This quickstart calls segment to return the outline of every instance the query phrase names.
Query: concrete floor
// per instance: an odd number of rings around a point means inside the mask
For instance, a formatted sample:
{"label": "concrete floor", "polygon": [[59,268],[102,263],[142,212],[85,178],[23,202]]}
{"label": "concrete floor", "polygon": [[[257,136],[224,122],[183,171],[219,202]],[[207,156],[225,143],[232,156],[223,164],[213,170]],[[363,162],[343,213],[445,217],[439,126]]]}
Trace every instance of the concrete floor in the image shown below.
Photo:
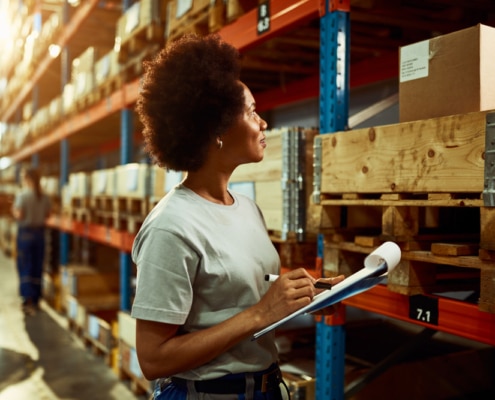
{"label": "concrete floor", "polygon": [[42,302],[40,311],[33,316],[25,316],[21,309],[21,302],[18,292],[18,276],[13,258],[7,258],[0,250],[0,400],[25,400],[29,399],[50,400],[109,400],[113,399],[124,400],[142,400],[146,398],[134,395],[129,388],[127,382],[119,380],[115,372],[103,360],[86,349],[80,340],[66,328],[67,321]]}

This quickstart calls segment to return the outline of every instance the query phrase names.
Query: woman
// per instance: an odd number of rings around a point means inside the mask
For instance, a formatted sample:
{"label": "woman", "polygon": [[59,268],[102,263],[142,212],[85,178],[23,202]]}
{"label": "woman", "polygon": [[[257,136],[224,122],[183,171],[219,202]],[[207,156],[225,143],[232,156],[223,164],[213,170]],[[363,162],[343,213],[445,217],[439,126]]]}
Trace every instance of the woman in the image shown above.
{"label": "woman", "polygon": [[137,355],[144,375],[149,380],[161,378],[154,395],[156,399],[281,399],[280,376],[273,334],[268,334],[255,341],[251,341],[252,334],[309,303],[315,294],[314,280],[304,268],[285,273],[271,285],[264,281],[265,274],[277,274],[280,268],[279,257],[268,236],[260,210],[250,199],[228,190],[229,177],[239,164],[262,161],[266,145],[264,132],[268,125],[256,112],[256,106],[252,93],[239,79],[240,72],[239,53],[215,34],[204,37],[187,36],[172,43],[147,65],[136,109],[145,127],[143,132],[148,152],[160,166],[187,173],[185,179],[162,199],[148,216],[135,240],[132,255],[137,267],[137,286],[131,314],[137,319],[136,338]]}
{"label": "woman", "polygon": [[50,201],[49,197],[43,194],[40,185],[40,178],[37,170],[30,168],[21,173],[21,179],[22,189],[15,199],[12,212],[14,217],[17,221],[18,226],[17,241],[17,264],[20,281],[20,292],[24,312],[32,316],[38,308],[41,295],[41,283],[45,249],[44,224],[50,213]]}

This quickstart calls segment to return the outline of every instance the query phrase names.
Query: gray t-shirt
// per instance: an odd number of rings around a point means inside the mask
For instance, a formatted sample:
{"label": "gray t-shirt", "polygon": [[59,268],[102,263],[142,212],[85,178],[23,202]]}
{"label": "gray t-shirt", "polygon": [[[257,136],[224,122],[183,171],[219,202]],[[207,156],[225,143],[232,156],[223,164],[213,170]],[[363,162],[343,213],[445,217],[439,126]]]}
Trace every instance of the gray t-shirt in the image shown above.
{"label": "gray t-shirt", "polygon": [[45,221],[50,211],[51,203],[49,197],[43,194],[41,197],[36,196],[35,192],[31,189],[27,188],[17,194],[14,203],[14,208],[19,209],[22,217],[18,221],[18,227],[41,227],[45,225]]}
{"label": "gray t-shirt", "polygon": [[[266,292],[269,284],[264,280],[264,274],[279,274],[280,264],[279,256],[268,235],[261,212],[254,202],[243,195],[232,193],[234,204],[229,206],[212,203],[180,184],[162,199],[145,220],[134,242],[132,257],[137,266],[137,287],[131,313],[134,318],[181,325],[180,332],[185,333],[212,327],[258,302]],[[273,333],[262,337],[256,341],[245,340],[210,362],[195,369],[176,375],[183,378],[195,380],[216,378],[229,373],[248,372],[263,370],[278,359]]]}

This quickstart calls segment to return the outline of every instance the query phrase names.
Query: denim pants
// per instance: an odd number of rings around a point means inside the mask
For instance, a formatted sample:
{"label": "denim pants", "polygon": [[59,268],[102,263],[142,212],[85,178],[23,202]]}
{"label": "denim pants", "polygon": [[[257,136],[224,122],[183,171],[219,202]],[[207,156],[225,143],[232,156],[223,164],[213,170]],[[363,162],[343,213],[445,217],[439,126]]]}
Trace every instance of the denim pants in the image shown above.
{"label": "denim pants", "polygon": [[[219,394],[196,392],[193,381],[188,381],[187,387],[177,385],[169,379],[163,379],[157,381],[152,399],[155,400],[285,400],[290,399],[289,390],[283,381],[275,389],[264,392],[260,390],[246,390],[246,393],[238,394]],[[235,379],[239,377],[246,377],[246,387],[250,387],[249,379],[252,374],[231,374],[226,380],[231,379]]]}
{"label": "denim pants", "polygon": [[20,294],[24,302],[30,301],[32,304],[37,305],[41,296],[41,288],[42,274],[45,251],[44,227],[19,227],[17,238],[17,265],[20,282]]}
{"label": "denim pants", "polygon": [[172,383],[169,383],[164,386],[157,384],[152,397],[153,400],[246,400],[250,399],[255,400],[284,400],[289,399],[288,389],[286,387],[282,387],[279,391],[264,392],[258,391],[253,391],[252,397],[248,396],[245,394],[220,394],[198,393],[193,389],[188,392],[188,389],[179,387]]}

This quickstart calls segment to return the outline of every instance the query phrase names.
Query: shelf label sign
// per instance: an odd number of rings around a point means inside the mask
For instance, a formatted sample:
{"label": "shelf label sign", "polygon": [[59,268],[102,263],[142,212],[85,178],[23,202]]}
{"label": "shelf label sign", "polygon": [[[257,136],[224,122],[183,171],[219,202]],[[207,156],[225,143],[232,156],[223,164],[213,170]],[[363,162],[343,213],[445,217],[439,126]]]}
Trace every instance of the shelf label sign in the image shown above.
{"label": "shelf label sign", "polygon": [[434,325],[438,325],[438,318],[439,314],[438,309],[438,299],[421,295],[415,295],[409,297],[409,317],[414,320]]}
{"label": "shelf label sign", "polygon": [[270,30],[270,15],[269,2],[265,2],[258,5],[258,14],[257,31],[258,35],[260,35]]}

